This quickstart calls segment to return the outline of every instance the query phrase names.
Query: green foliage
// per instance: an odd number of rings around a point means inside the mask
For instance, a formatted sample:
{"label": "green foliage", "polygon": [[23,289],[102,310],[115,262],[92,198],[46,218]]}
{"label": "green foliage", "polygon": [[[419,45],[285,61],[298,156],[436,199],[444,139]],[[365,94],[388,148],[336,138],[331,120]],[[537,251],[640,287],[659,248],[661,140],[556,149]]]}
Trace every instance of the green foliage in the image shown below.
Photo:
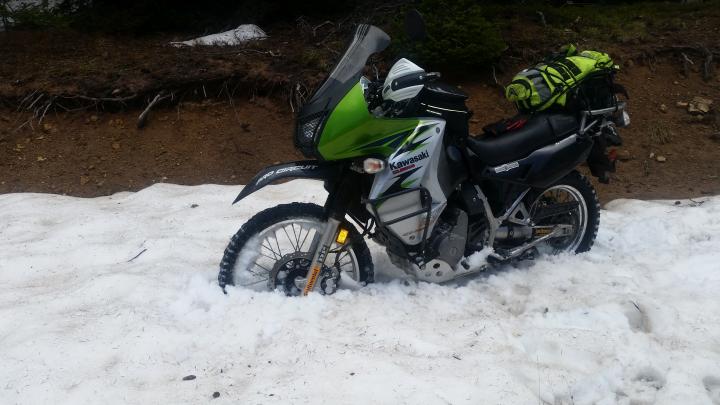
{"label": "green foliage", "polygon": [[402,34],[394,34],[399,38],[396,50],[403,56],[409,56],[417,59],[422,63],[438,66],[464,68],[472,68],[485,67],[497,59],[506,47],[497,27],[484,16],[483,11],[476,1],[468,0],[423,0],[418,8],[425,20],[429,38],[419,43],[412,43]]}
{"label": "green foliage", "polygon": [[[516,25],[522,21],[540,23],[538,11],[543,14],[547,24],[543,38],[527,38],[535,43],[547,39],[554,43],[576,42],[603,42],[636,43],[650,39],[657,30],[679,31],[687,28],[688,24],[699,18],[720,15],[720,0],[710,0],[689,3],[660,1],[630,1],[610,0],[582,2],[582,4],[557,6],[543,0],[530,0],[519,6],[513,3],[500,4],[496,3],[485,6],[485,12],[498,17],[502,31],[512,33],[521,28]],[[527,46],[528,44],[514,42],[514,45]]]}
{"label": "green foliage", "polygon": [[10,0],[0,0],[0,23],[4,23],[10,29],[73,27],[80,30],[142,34],[147,33],[173,31],[202,33],[234,28],[243,23],[254,23],[264,25],[280,22],[293,22],[299,16],[319,16],[326,17],[338,13],[348,12],[352,10],[356,1],[340,2],[333,0],[283,0],[269,1],[247,0],[215,0],[207,2],[168,0],[59,0],[54,2],[49,7],[47,1],[36,2],[31,5],[20,2],[18,7],[10,8]]}
{"label": "green foliage", "polygon": [[46,7],[41,4],[36,4],[18,3],[15,7],[11,7],[10,2],[6,1],[0,0],[0,21],[6,29],[33,29],[49,27],[63,28],[68,26],[70,22],[69,18],[63,14],[58,12],[57,8],[52,8]]}

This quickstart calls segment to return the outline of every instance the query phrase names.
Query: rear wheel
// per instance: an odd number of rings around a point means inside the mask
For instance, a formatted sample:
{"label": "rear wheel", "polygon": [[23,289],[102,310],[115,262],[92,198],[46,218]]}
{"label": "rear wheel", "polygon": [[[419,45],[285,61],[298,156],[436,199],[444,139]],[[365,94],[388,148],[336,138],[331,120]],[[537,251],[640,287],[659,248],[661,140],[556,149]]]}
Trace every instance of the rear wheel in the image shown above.
{"label": "rear wheel", "polygon": [[550,187],[529,193],[524,200],[537,231],[547,226],[548,231],[559,225],[564,226],[567,231],[560,237],[551,238],[537,247],[541,253],[555,254],[566,252],[579,253],[589,251],[596,239],[600,217],[600,206],[596,191],[585,176],[575,170]]}
{"label": "rear wheel", "polygon": [[[302,290],[314,251],[325,225],[323,208],[315,204],[303,203],[290,203],[267,209],[253,216],[231,239],[221,260],[218,278],[220,286],[235,285],[260,290],[272,290],[279,289],[290,295],[298,295]],[[335,242],[328,253],[319,281],[321,293],[333,293],[340,283],[355,285],[373,282],[373,267],[371,255],[365,242],[354,226],[346,222],[341,226],[349,232],[345,244],[341,245]]]}

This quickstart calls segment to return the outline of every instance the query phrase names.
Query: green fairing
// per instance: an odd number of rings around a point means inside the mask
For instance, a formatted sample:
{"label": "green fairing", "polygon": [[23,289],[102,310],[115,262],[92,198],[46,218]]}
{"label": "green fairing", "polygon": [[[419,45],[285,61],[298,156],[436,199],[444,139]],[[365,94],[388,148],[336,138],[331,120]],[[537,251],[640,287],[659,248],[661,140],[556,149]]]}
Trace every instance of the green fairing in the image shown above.
{"label": "green fairing", "polygon": [[318,151],[325,160],[337,160],[377,154],[386,157],[390,155],[404,139],[420,122],[416,119],[393,119],[373,117],[368,111],[361,86],[358,82],[343,98],[332,112],[323,129],[318,144]]}

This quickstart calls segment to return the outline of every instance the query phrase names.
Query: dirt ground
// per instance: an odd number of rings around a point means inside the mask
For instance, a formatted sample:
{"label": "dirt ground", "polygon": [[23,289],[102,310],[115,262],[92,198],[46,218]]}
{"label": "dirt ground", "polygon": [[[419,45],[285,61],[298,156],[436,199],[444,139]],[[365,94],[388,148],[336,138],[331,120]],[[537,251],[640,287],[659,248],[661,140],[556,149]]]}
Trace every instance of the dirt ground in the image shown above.
{"label": "dirt ground", "polygon": [[[308,84],[319,79],[327,56],[333,53],[332,47],[318,45],[303,54],[291,39],[264,43],[261,48],[201,50],[167,48],[168,37],[127,41],[101,37],[87,39],[75,46],[49,37],[47,33],[20,34],[0,44],[4,59],[0,67],[0,193],[21,192],[44,192],[90,197],[143,188],[157,182],[184,184],[245,184],[260,168],[278,162],[302,158],[292,145],[293,116],[287,91],[301,75]],[[674,199],[720,193],[720,73],[703,82],[698,58],[686,75],[675,55],[656,55],[651,58],[637,57],[638,50],[631,46],[610,50],[623,68],[617,79],[629,89],[632,126],[621,131],[625,144],[618,151],[621,161],[610,185],[597,185],[603,202],[617,198]],[[146,128],[136,129],[137,118],[148,99],[140,96],[118,107],[108,108],[102,103],[75,109],[72,98],[64,99],[67,108],[51,108],[41,124],[12,104],[33,89],[51,89],[47,96],[70,96],[95,91],[103,97],[115,98],[157,91],[160,84],[170,89],[184,89],[182,101],[162,104],[151,112]],[[491,74],[470,72],[457,79],[450,76],[445,80],[461,86],[471,97],[468,105],[475,112],[470,125],[475,134],[485,124],[514,114],[514,107],[504,99]],[[710,114],[695,116],[675,104],[689,101],[697,95],[714,100]],[[506,83],[522,64],[518,62],[497,75],[499,83]],[[284,64],[274,54],[294,51],[296,63]],[[50,62],[31,55],[52,55]],[[191,76],[190,84],[182,79]]]}

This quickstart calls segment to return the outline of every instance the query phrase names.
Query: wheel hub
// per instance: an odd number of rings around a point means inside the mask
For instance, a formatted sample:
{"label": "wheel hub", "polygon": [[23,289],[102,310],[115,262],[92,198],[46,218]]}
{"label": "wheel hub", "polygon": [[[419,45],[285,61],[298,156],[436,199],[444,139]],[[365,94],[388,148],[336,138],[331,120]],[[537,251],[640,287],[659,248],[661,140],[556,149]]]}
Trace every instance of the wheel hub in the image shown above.
{"label": "wheel hub", "polygon": [[[296,252],[287,254],[277,261],[271,272],[270,277],[268,281],[270,290],[281,289],[289,296],[296,296],[301,294],[305,287],[307,282],[306,277],[312,261],[312,255],[308,252]],[[319,279],[321,294],[328,295],[334,293],[338,287],[340,276],[340,271],[334,267],[330,268],[324,264]]]}

